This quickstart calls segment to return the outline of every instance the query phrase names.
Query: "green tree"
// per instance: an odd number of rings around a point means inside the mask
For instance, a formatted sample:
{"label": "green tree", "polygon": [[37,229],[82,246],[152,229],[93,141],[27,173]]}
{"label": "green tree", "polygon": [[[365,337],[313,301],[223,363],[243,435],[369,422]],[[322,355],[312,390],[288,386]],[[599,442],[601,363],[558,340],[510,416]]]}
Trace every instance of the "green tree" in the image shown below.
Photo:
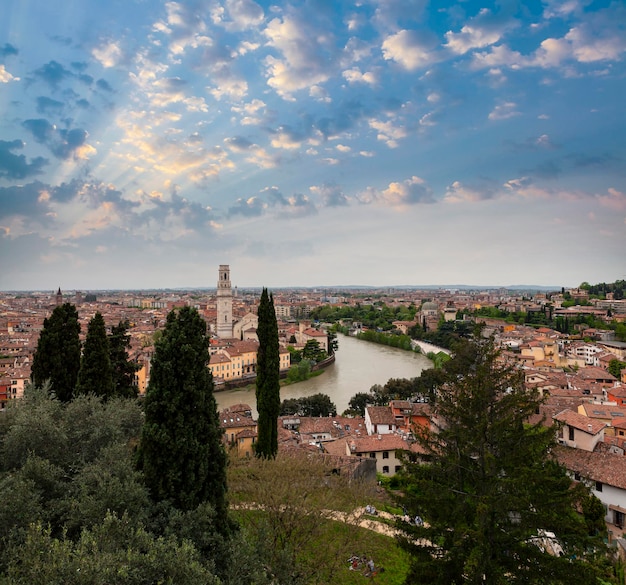
{"label": "green tree", "polygon": [[288,383],[295,383],[306,380],[311,377],[312,365],[310,360],[305,359],[293,364],[288,371],[286,379]]}
{"label": "green tree", "polygon": [[68,302],[55,308],[51,316],[45,319],[34,355],[31,373],[31,379],[34,385],[42,387],[46,380],[51,380],[50,389],[61,400],[66,402],[72,399],[77,381],[81,358],[80,329],[76,307]]}
{"label": "green tree", "polygon": [[278,448],[278,434],[277,421],[280,410],[280,383],[279,374],[280,370],[279,353],[278,330],[272,295],[268,294],[267,288],[263,288],[258,309],[258,324],[257,333],[259,341],[259,347],[257,357],[256,395],[258,418],[258,437],[256,445],[256,453],[258,457],[267,458],[275,458]]}
{"label": "green tree", "polygon": [[344,413],[344,415],[355,416],[359,416],[363,417],[365,414],[365,408],[371,404],[372,404],[372,394],[364,392],[360,392],[351,397],[349,403],[349,407]]}
{"label": "green tree", "polygon": [[626,362],[616,359],[612,359],[614,360],[610,360],[608,369],[609,373],[616,377],[616,378],[620,380],[621,372],[626,366]]}
{"label": "green tree", "polygon": [[92,393],[106,400],[112,396],[114,388],[111,362],[109,352],[109,347],[104,320],[101,313],[97,312],[89,323],[85,342],[75,391],[75,395]]}
{"label": "green tree", "polygon": [[128,333],[129,325],[128,319],[125,321],[120,321],[118,325],[112,327],[111,335],[108,337],[109,343],[110,359],[112,368],[114,391],[114,396],[132,397],[136,397],[139,392],[134,380],[135,373],[140,369],[140,365],[134,362],[129,359],[128,351],[130,347],[130,337]]}
{"label": "green tree", "polygon": [[310,417],[319,417],[336,416],[336,407],[327,394],[320,393],[309,396],[293,399],[286,399],[281,403],[280,416],[289,415],[296,415]]}
{"label": "green tree", "polygon": [[203,501],[212,504],[221,522],[220,530],[227,530],[226,473],[226,455],[221,441],[222,433],[220,429],[212,377],[208,367],[209,357],[206,324],[195,309],[184,307],[179,312],[173,311],[168,314],[163,336],[156,345],[152,365],[152,372],[145,399],[145,418],[139,446],[138,462],[154,502],[167,501],[176,508],[185,511],[196,509]]}
{"label": "green tree", "polygon": [[303,359],[308,359],[316,363],[323,360],[327,357],[326,352],[320,347],[320,343],[316,340],[312,339],[308,339],[302,351],[302,355]]}
{"label": "green tree", "polygon": [[64,535],[60,538],[54,538],[49,528],[44,528],[40,523],[31,525],[24,545],[11,551],[11,559],[6,578],[2,581],[8,585],[47,585],[51,583],[62,583],[66,585],[105,584],[110,585],[142,585],[146,583],[184,583],[188,585],[217,585],[221,581],[205,567],[197,551],[189,541],[178,542],[174,537],[156,538],[141,528],[134,528],[126,519],[109,514],[102,523],[90,530],[84,530],[75,543]]}
{"label": "green tree", "polygon": [[[426,463],[407,460],[403,469],[404,481],[402,503],[410,513],[422,516],[426,523],[412,528],[405,544],[414,557],[407,583],[440,584],[569,583],[574,573],[580,582],[595,583],[595,568],[586,561],[586,552],[603,548],[600,540],[589,537],[584,518],[576,512],[577,495],[571,489],[571,481],[565,471],[550,455],[555,442],[554,429],[525,423],[540,404],[538,393],[524,389],[522,373],[499,362],[494,343],[492,339],[473,342],[446,365],[447,376],[438,391],[434,408],[438,425],[436,430],[420,427],[416,439],[426,455]],[[554,532],[564,552],[563,556],[552,556],[537,546],[538,538],[547,531]]]}

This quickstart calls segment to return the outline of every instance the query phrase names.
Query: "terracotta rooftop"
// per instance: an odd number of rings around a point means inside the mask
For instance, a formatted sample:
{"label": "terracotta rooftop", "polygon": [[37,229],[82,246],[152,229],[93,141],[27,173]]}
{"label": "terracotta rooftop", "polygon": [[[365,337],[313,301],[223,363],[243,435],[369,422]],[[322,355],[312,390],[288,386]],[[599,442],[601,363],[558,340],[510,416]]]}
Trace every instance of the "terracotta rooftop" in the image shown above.
{"label": "terracotta rooftop", "polygon": [[593,481],[597,481],[621,489],[626,489],[626,456],[609,453],[590,452],[563,446],[556,446],[553,450],[557,460],[569,470],[578,473],[583,477]]}
{"label": "terracotta rooftop", "polygon": [[[361,437],[354,437],[348,440],[352,453],[364,453],[380,451],[390,451],[398,449],[405,450],[409,450],[409,443],[396,434],[384,434],[382,435],[376,435]],[[354,450],[351,448],[354,444]]]}
{"label": "terracotta rooftop", "polygon": [[606,427],[606,423],[591,418],[577,413],[571,410],[566,409],[554,416],[554,419],[576,429],[592,435],[596,435]]}
{"label": "terracotta rooftop", "polygon": [[378,425],[396,425],[396,420],[389,406],[368,406],[366,410],[372,423]]}

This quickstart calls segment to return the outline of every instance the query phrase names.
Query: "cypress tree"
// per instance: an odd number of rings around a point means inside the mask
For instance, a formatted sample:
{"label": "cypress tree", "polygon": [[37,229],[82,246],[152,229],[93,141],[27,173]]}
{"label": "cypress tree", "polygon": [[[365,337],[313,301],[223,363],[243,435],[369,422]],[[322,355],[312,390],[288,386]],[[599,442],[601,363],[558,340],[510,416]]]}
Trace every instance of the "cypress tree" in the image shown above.
{"label": "cypress tree", "polygon": [[75,391],[75,395],[92,393],[106,400],[112,396],[114,388],[111,363],[109,353],[109,343],[107,337],[105,323],[101,313],[97,312],[89,323]]}
{"label": "cypress tree", "polygon": [[76,384],[81,361],[80,326],[76,307],[68,302],[56,307],[50,317],[45,319],[38,341],[37,347],[33,357],[31,376],[32,383],[40,388],[46,380],[50,380],[51,390],[59,400],[66,402],[72,399]]}
{"label": "cypress tree", "polygon": [[129,322],[127,321],[120,321],[118,325],[112,327],[112,331],[109,337],[109,351],[112,370],[114,390],[114,395],[124,397],[136,397],[138,392],[137,387],[134,382],[134,376],[140,366],[134,362],[129,360],[128,354],[128,350],[130,346],[130,337],[127,332],[129,327]]}
{"label": "cypress tree", "polygon": [[256,456],[264,458],[274,458],[278,449],[278,432],[277,423],[280,410],[280,384],[279,380],[280,362],[277,323],[273,301],[273,296],[268,294],[267,288],[263,288],[258,311],[258,325],[257,332],[259,343],[257,358],[256,394],[258,417],[258,436],[256,446]]}
{"label": "cypress tree", "polygon": [[167,501],[176,508],[183,511],[195,510],[202,502],[209,502],[214,508],[218,519],[223,522],[217,529],[227,531],[226,472],[226,455],[222,442],[222,433],[219,423],[212,376],[208,368],[209,356],[209,341],[206,331],[206,324],[195,309],[184,307],[178,312],[169,312],[162,338],[156,343],[150,379],[145,400],[145,418],[139,447],[138,462],[154,502]]}

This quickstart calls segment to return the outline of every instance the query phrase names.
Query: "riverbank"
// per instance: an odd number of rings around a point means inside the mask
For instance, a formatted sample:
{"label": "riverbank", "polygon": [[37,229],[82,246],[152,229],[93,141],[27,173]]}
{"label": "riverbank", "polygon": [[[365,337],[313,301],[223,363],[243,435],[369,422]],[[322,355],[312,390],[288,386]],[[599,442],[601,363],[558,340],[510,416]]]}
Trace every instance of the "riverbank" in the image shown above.
{"label": "riverbank", "polygon": [[[318,394],[326,394],[336,406],[339,414],[349,407],[349,400],[358,392],[368,392],[374,384],[384,385],[390,378],[413,378],[419,376],[423,370],[432,367],[432,362],[423,354],[371,343],[364,343],[354,338],[340,334],[336,361],[324,368],[323,374],[304,381],[281,387],[281,401],[292,398],[297,399]],[[215,393],[218,408],[222,409],[240,403],[250,404],[255,416],[256,401],[254,384],[252,379],[248,386],[231,389],[224,389]]]}
{"label": "riverbank", "polygon": [[[240,388],[244,388],[255,385],[256,378],[256,374],[249,374],[239,379],[226,382],[214,382],[214,391],[218,392]],[[324,369],[335,363],[335,355],[331,355],[324,360],[313,365],[311,369],[311,374],[307,379],[322,374]],[[290,385],[297,382],[285,383],[289,370],[285,370],[280,372],[279,376],[281,381],[281,386],[286,385]]]}

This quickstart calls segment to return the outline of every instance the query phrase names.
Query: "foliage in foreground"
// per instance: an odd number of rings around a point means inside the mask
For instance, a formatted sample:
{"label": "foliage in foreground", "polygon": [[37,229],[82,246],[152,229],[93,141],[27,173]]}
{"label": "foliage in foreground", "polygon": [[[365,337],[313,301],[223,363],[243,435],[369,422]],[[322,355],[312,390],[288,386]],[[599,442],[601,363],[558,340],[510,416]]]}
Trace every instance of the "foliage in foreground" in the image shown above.
{"label": "foliage in foreground", "polygon": [[[229,482],[231,497],[237,518],[279,583],[321,585],[362,583],[365,579],[361,572],[351,572],[347,560],[353,555],[366,556],[387,569],[375,579],[378,584],[400,584],[404,578],[409,560],[392,537],[380,535],[344,521],[346,515],[356,522],[364,519],[363,506],[367,503],[380,507],[375,485],[352,481],[344,474],[337,474],[333,463],[318,455],[286,455],[279,453],[275,459],[234,460],[229,467]],[[276,478],[289,478],[284,481],[276,481]]]}

